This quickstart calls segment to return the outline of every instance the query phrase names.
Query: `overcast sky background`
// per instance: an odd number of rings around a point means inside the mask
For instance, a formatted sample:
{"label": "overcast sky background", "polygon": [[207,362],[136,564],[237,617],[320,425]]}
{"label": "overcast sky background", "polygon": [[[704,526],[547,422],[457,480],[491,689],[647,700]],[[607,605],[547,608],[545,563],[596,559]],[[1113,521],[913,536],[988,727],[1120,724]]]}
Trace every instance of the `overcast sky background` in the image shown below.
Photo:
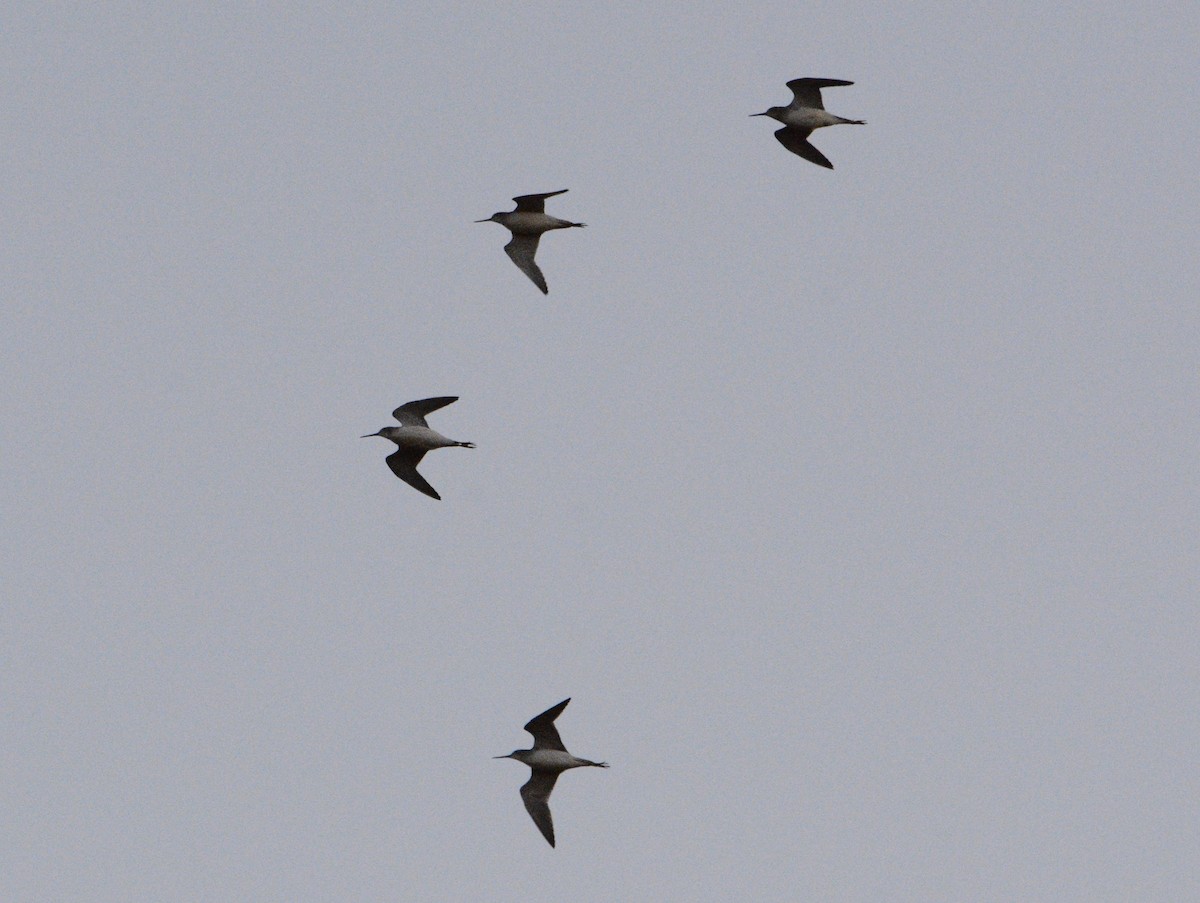
{"label": "overcast sky background", "polygon": [[[672,6],[553,3],[336,5],[17,4],[5,13],[2,211],[3,604],[0,608],[0,897],[7,901],[655,900],[1172,901],[1200,898],[1198,586],[1200,353],[1195,4],[890,5],[842,2]],[[613,766],[565,774],[551,799],[560,846],[547,847],[517,797],[528,769],[491,758],[528,745],[525,720],[569,695],[559,728],[570,751]],[[444,501],[425,498],[390,475],[379,430],[402,401],[459,394],[430,425],[479,449],[434,451],[421,467]],[[783,82],[802,75],[855,80],[824,93],[829,110],[870,124],[816,132],[832,173],[785,152],[757,112],[790,99]],[[551,291],[546,299],[504,255],[505,229],[473,224],[525,193],[566,189],[547,211],[590,226],[546,235],[538,255]]]}

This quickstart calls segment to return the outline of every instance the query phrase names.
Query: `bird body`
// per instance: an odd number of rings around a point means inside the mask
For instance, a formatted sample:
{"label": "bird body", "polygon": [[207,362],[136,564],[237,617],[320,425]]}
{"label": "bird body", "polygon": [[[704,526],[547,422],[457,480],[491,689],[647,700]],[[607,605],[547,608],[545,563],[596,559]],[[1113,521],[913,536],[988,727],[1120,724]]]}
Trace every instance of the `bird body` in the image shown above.
{"label": "bird body", "polygon": [[788,82],[787,87],[793,91],[793,101],[786,107],[771,107],[766,111],[751,116],[767,116],[780,122],[785,126],[775,132],[776,139],[788,150],[816,164],[832,170],[833,164],[807,140],[814,129],[839,124],[866,124],[865,121],[848,119],[825,111],[821,95],[821,88],[852,85],[851,81],[816,78],[799,78]]}
{"label": "bird body", "polygon": [[542,212],[518,210],[496,213],[489,219],[482,222],[494,221],[504,226],[515,234],[526,235],[539,235],[550,230],[574,227],[581,227],[586,224],[576,223],[554,217]]}
{"label": "bird body", "polygon": [[512,261],[544,294],[548,294],[548,287],[543,274],[534,260],[541,235],[550,230],[587,226],[586,224],[573,222],[548,215],[544,211],[545,199],[564,193],[567,189],[552,192],[519,196],[512,198],[517,206],[513,211],[494,213],[491,217],[476,222],[497,222],[512,232],[512,238],[504,249]]}
{"label": "bird body", "polygon": [[499,756],[494,758],[512,758],[531,767],[530,780],[519,789],[521,797],[530,816],[550,845],[555,847],[555,835],[548,800],[559,774],[570,769],[580,767],[594,767],[607,768],[609,764],[579,758],[567,752],[553,722],[570,701],[570,697],[532,719],[524,727],[534,736],[533,749],[514,751],[506,756]]}
{"label": "bird body", "polygon": [[810,133],[817,128],[852,122],[830,113],[822,109],[786,107],[772,107],[765,114],[787,126],[799,129],[807,129]]}
{"label": "bird body", "polygon": [[532,769],[557,773],[577,767],[590,766],[607,767],[598,763],[576,757],[564,750],[536,749],[518,750],[508,756],[530,766]]}
{"label": "bird body", "polygon": [[429,427],[425,420],[425,415],[456,401],[458,396],[425,399],[409,402],[394,410],[393,415],[402,425],[395,427],[389,426],[361,438],[378,436],[388,439],[397,445],[397,450],[386,458],[386,462],[395,475],[419,491],[435,499],[442,498],[416,470],[416,466],[428,451],[439,448],[452,447],[476,448],[474,443],[452,440]]}
{"label": "bird body", "polygon": [[461,446],[466,447],[475,447],[469,443],[463,443],[449,438],[426,426],[410,426],[392,427],[382,428],[378,433],[370,435],[385,437],[395,443],[400,449],[429,451],[437,448]]}

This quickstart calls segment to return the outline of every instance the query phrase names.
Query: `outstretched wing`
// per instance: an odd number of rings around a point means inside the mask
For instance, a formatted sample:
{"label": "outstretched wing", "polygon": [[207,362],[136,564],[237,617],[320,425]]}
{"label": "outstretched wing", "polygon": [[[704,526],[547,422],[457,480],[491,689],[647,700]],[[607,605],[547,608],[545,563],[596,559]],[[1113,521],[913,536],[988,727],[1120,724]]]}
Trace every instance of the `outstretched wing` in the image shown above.
{"label": "outstretched wing", "polygon": [[811,162],[829,169],[833,169],[832,163],[806,139],[811,132],[785,126],[775,132],[775,136],[782,145],[790,151]]}
{"label": "outstretched wing", "polygon": [[428,482],[417,472],[416,467],[425,454],[423,449],[413,450],[399,449],[386,458],[386,462],[395,475],[419,491],[435,499],[440,500],[440,496]]}
{"label": "outstretched wing", "polygon": [[558,774],[551,771],[534,770],[528,782],[520,788],[520,793],[525,806],[532,819],[551,846],[555,846],[554,830],[551,813],[547,802],[555,784]]}
{"label": "outstretched wing", "polygon": [[424,416],[458,400],[458,396],[448,396],[412,401],[402,405],[393,411],[393,417],[405,426],[428,426]]}
{"label": "outstretched wing", "polygon": [[535,256],[539,241],[541,235],[518,234],[514,233],[509,243],[505,245],[504,250],[520,270],[526,274],[543,293],[548,295],[548,287],[542,272],[535,262]]}
{"label": "outstretched wing", "polygon": [[787,86],[793,93],[794,97],[792,107],[802,107],[824,109],[820,89],[826,87],[844,86],[853,85],[852,81],[818,78],[798,78],[787,82]]}
{"label": "outstretched wing", "polygon": [[570,702],[569,697],[558,704],[531,719],[524,727],[534,738],[534,749],[548,749],[566,751],[554,723],[556,719]]}
{"label": "outstretched wing", "polygon": [[514,197],[513,201],[517,204],[515,212],[544,212],[544,202],[547,198],[559,195],[568,191],[568,189],[564,189],[556,191],[538,194],[531,194]]}

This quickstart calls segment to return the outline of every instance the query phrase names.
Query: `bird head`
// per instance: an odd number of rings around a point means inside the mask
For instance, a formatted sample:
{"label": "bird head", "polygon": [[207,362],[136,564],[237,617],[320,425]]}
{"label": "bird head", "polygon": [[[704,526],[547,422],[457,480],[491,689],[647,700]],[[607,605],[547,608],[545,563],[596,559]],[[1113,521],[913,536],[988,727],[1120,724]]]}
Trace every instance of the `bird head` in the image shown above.
{"label": "bird head", "polygon": [[782,121],[783,116],[786,112],[786,108],[776,106],[770,108],[765,112],[754,114],[750,114],[751,117],[758,116],[767,116]]}
{"label": "bird head", "polygon": [[382,428],[377,432],[372,434],[367,434],[359,438],[383,437],[390,439],[392,435],[398,428],[389,426]]}

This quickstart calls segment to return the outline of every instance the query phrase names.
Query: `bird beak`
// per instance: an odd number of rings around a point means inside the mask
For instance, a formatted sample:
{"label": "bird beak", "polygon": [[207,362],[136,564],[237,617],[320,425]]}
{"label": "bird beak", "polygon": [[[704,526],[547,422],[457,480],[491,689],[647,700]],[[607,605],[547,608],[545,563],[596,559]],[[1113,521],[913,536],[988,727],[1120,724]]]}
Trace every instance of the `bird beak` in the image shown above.
{"label": "bird beak", "polygon": [[492,757],[494,759],[511,758],[511,754],[507,755]]}
{"label": "bird beak", "polygon": [[490,222],[492,218],[488,217],[490,218],[474,221],[476,223],[483,223]]}
{"label": "bird beak", "polygon": [[369,434],[359,437],[362,438],[368,438],[375,437],[379,435],[379,433],[374,433],[376,434]]}
{"label": "bird beak", "polygon": [[763,113],[751,114],[750,113],[750,117],[761,116],[769,115],[765,112],[761,112]]}

